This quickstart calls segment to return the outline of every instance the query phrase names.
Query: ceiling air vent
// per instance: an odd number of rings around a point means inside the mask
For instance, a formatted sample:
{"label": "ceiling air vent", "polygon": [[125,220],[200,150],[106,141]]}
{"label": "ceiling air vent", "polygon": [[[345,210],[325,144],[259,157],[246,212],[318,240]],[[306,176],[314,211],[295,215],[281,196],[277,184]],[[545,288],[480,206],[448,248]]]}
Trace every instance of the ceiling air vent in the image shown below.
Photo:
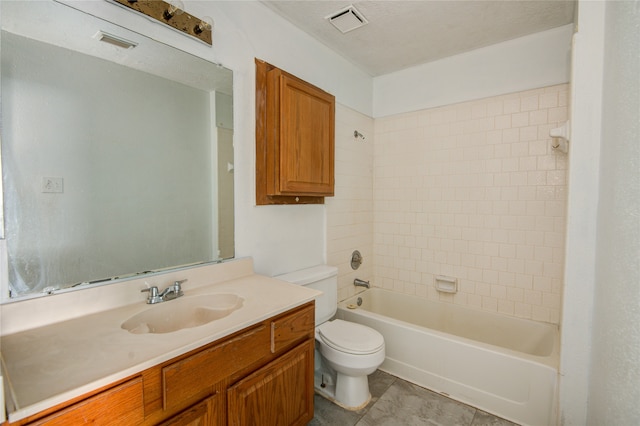
{"label": "ceiling air vent", "polygon": [[345,8],[326,17],[330,23],[343,33],[346,33],[365,25],[368,23],[367,19],[352,5],[350,5]]}

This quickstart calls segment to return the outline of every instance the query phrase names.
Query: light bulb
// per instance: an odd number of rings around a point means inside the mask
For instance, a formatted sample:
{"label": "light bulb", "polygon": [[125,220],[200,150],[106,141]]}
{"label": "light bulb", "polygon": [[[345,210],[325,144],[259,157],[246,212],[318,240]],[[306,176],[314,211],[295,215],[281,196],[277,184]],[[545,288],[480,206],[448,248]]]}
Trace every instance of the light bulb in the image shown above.
{"label": "light bulb", "polygon": [[170,2],[168,9],[164,11],[163,16],[165,20],[169,20],[175,16],[180,15],[184,12],[184,6],[181,0],[174,0]]}
{"label": "light bulb", "polygon": [[214,22],[212,17],[207,16],[203,16],[199,24],[195,26],[194,31],[196,34],[200,34],[205,31],[212,31],[213,29]]}

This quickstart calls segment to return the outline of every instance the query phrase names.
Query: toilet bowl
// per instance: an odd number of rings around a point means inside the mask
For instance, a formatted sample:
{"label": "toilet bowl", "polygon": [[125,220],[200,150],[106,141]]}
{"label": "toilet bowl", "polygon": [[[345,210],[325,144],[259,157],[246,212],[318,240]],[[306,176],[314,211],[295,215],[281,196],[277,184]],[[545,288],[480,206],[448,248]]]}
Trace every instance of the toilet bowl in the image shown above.
{"label": "toilet bowl", "polygon": [[385,358],[385,346],[383,337],[376,331],[368,327],[358,324],[337,319],[322,324],[316,328],[316,340],[319,344],[321,354],[326,363],[336,372],[336,379],[334,400],[340,405],[349,409],[359,409],[366,405],[371,397],[368,385],[368,375],[373,373],[382,363]]}
{"label": "toilet bowl", "polygon": [[383,336],[375,330],[366,326],[338,319],[330,320],[337,312],[337,268],[325,265],[318,266],[278,276],[276,278],[322,291],[323,295],[316,299],[315,323],[316,353],[314,380],[316,391],[346,409],[355,410],[362,408],[369,402],[371,397],[368,384],[368,375],[372,373],[381,365],[385,358],[385,345]]}

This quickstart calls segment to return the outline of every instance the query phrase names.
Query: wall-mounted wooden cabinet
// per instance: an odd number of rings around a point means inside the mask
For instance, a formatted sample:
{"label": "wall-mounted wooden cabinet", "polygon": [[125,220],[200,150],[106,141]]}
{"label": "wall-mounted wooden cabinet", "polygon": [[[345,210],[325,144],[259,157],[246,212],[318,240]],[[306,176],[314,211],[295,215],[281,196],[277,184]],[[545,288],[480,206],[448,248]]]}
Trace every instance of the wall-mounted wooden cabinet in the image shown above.
{"label": "wall-mounted wooden cabinet", "polygon": [[334,196],[334,174],[335,100],[334,96],[266,62],[256,59],[256,201],[258,205],[273,204],[324,204],[324,196]]}

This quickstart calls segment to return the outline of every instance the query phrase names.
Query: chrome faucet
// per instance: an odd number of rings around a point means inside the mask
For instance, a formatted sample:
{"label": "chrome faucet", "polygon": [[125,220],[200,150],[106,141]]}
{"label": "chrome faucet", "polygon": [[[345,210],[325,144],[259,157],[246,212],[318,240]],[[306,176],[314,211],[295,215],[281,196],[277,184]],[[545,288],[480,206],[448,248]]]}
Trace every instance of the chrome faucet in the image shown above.
{"label": "chrome faucet", "polygon": [[158,288],[155,286],[153,286],[149,288],[142,289],[141,292],[149,292],[149,295],[147,299],[147,304],[154,304],[159,303],[163,301],[162,297],[160,296],[158,292]]}
{"label": "chrome faucet", "polygon": [[157,287],[155,286],[141,290],[141,292],[149,292],[149,295],[147,299],[147,304],[152,304],[161,303],[161,302],[175,299],[184,295],[181,286],[188,279],[183,279],[185,280],[176,281],[170,286],[165,289],[160,293]]}
{"label": "chrome faucet", "polygon": [[370,288],[370,282],[368,281],[366,281],[356,278],[354,280],[354,285],[363,287]]}

